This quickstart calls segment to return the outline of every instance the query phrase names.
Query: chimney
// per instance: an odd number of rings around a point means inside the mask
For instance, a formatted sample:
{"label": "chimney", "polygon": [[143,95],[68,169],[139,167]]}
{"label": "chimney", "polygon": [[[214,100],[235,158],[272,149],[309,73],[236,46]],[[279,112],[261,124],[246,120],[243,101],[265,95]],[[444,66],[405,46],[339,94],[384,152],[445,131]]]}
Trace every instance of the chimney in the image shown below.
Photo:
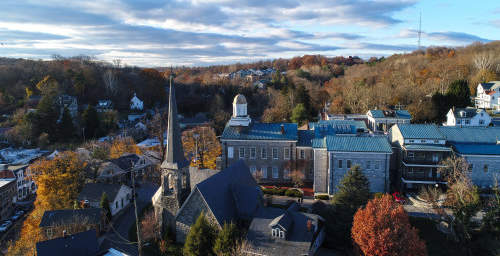
{"label": "chimney", "polygon": [[281,134],[285,134],[284,124],[281,124],[280,126],[281,130]]}

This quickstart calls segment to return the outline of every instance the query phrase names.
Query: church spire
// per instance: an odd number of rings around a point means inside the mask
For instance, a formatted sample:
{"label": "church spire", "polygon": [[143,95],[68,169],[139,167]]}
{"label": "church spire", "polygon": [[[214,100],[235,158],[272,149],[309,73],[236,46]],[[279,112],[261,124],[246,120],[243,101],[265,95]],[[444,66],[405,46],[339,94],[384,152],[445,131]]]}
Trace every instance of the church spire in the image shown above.
{"label": "church spire", "polygon": [[170,76],[169,103],[168,117],[167,132],[167,141],[164,161],[161,166],[161,168],[166,169],[181,169],[189,164],[184,155],[181,139],[181,135],[179,125],[177,118],[177,108],[175,96],[175,90],[172,84],[172,73]]}

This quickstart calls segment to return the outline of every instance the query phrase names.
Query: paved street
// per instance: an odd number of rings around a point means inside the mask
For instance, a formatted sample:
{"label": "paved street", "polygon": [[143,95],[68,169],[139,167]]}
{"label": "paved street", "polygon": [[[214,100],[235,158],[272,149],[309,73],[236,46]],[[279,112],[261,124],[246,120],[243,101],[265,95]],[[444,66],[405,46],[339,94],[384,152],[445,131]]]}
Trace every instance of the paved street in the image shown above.
{"label": "paved street", "polygon": [[[104,240],[101,246],[102,249],[107,248],[114,248],[124,252],[130,255],[138,255],[137,244],[131,244],[128,240],[128,233],[131,225],[135,225],[135,214],[133,204],[132,202],[128,208],[127,208],[123,214],[113,221],[113,227],[100,240]],[[137,199],[138,213],[151,202],[152,197],[158,188],[159,187],[150,183],[143,183],[137,189]]]}

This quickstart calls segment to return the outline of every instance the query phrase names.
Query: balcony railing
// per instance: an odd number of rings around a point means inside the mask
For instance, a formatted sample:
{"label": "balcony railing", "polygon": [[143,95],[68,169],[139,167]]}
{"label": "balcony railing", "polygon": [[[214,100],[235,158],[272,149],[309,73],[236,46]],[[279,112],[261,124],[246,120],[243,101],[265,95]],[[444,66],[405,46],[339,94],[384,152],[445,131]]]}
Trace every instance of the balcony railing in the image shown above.
{"label": "balcony railing", "polygon": [[439,174],[435,168],[427,168],[423,169],[416,170],[412,169],[403,169],[402,173],[402,177],[406,180],[425,181],[437,181],[441,182],[445,180],[443,176]]}

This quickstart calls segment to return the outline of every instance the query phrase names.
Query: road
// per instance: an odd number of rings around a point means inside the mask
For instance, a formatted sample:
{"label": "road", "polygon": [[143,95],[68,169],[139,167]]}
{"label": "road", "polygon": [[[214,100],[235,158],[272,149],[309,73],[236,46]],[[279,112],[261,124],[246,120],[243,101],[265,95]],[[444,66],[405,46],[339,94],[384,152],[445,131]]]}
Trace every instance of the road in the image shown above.
{"label": "road", "polygon": [[[108,232],[108,233],[101,237],[100,240],[101,242],[102,240],[101,249],[105,249],[112,248],[122,251],[127,254],[133,256],[138,255],[138,250],[136,244],[131,244],[128,240],[128,233],[131,225],[135,225],[135,214],[134,210],[133,203],[131,203],[124,213],[114,220],[112,226]],[[137,201],[138,213],[151,202],[152,197],[158,188],[159,187],[150,183],[142,183],[137,189]]]}

